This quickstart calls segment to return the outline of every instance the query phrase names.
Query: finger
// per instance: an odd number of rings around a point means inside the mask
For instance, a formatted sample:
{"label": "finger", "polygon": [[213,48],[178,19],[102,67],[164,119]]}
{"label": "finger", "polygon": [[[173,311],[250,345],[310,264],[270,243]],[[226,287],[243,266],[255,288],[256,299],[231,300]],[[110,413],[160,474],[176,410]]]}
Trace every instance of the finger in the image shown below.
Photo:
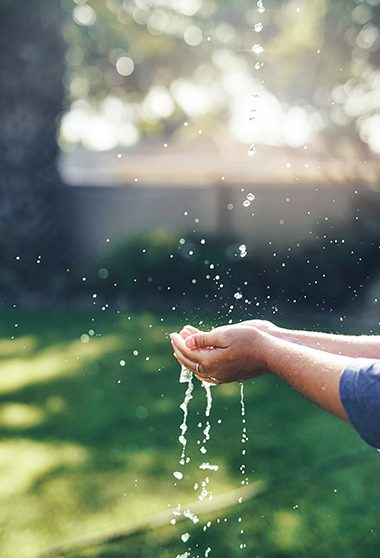
{"label": "finger", "polygon": [[195,334],[200,332],[200,329],[199,329],[195,327],[190,325],[187,325],[182,328],[191,334]]}
{"label": "finger", "polygon": [[187,325],[183,327],[183,328],[180,332],[181,337],[184,339],[185,339],[191,335],[199,332],[200,330],[192,326],[188,325]]}
{"label": "finger", "polygon": [[201,351],[211,351],[215,348],[211,347],[189,349],[186,344],[186,340],[180,335],[176,333],[172,333],[170,337],[173,346],[175,346],[185,355],[191,360],[198,362],[201,356],[199,353]]}
{"label": "finger", "polygon": [[197,363],[190,360],[185,357],[179,350],[175,349],[174,352],[174,356],[180,364],[190,371],[197,379],[208,384],[214,385],[218,385],[224,382],[208,375],[205,371],[204,367],[199,363],[197,367]]}
{"label": "finger", "polygon": [[188,348],[193,350],[198,349],[202,349],[211,347],[220,348],[226,348],[228,345],[223,332],[217,329],[210,332],[200,332],[191,336],[187,337],[185,344]]}
{"label": "finger", "polygon": [[194,350],[189,349],[186,345],[184,339],[179,334],[175,333],[173,333],[170,337],[173,346],[189,359],[195,362],[197,362],[199,358],[199,354]]}
{"label": "finger", "polygon": [[189,359],[179,350],[174,346],[173,345],[174,351],[174,355],[175,357],[180,363],[182,365],[194,374],[196,370],[196,362]]}

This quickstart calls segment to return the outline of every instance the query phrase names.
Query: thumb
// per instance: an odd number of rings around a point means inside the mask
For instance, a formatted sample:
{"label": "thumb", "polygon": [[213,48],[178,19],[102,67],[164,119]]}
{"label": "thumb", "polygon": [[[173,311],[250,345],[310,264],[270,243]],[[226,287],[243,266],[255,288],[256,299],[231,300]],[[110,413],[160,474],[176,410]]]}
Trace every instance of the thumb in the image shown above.
{"label": "thumb", "polygon": [[189,336],[185,341],[186,346],[190,349],[201,349],[208,348],[212,347],[217,348],[225,347],[226,345],[222,334],[216,330],[209,332],[202,332]]}

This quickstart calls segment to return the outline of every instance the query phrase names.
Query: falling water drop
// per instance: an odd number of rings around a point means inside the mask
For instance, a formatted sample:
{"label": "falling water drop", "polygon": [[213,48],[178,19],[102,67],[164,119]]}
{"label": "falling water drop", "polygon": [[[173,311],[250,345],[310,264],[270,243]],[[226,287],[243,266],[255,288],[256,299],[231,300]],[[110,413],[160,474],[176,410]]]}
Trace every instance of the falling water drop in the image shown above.
{"label": "falling water drop", "polygon": [[253,143],[249,148],[248,151],[248,155],[252,157],[253,156],[256,154],[256,147]]}
{"label": "falling water drop", "polygon": [[182,541],[186,543],[189,539],[190,537],[190,533],[186,532],[187,533],[183,533],[181,536]]}
{"label": "falling water drop", "polygon": [[252,46],[252,52],[254,52],[256,54],[262,54],[264,52],[264,48],[259,44],[256,44]]}
{"label": "falling water drop", "polygon": [[[244,397],[244,387],[242,381],[240,384],[240,400],[242,429],[242,433],[241,442],[243,446],[248,440],[246,424],[246,411]],[[242,473],[243,478],[241,482],[242,485],[248,485],[248,478],[246,475],[246,465],[243,461],[240,467],[241,475]],[[238,547],[241,549],[247,548],[243,539]],[[240,504],[244,501],[241,495],[238,500],[238,503]],[[243,537],[244,531],[241,527],[240,532],[241,537]],[[244,457],[246,453],[245,449],[242,449],[242,456]],[[241,519],[239,516],[238,522],[241,523]]]}
{"label": "falling water drop", "polygon": [[214,464],[211,464],[207,462],[203,462],[199,467],[199,469],[204,470],[218,471],[219,470],[219,466]]}
{"label": "falling water drop", "polygon": [[193,391],[193,383],[192,374],[182,366],[180,380],[183,383],[188,383],[188,386],[186,390],[184,400],[180,407],[183,412],[183,421],[180,427],[181,433],[179,437],[179,441],[182,445],[182,450],[180,460],[180,464],[183,465],[188,461],[185,456],[186,450],[187,439],[185,435],[188,428],[187,423],[188,409],[188,405],[190,401],[193,397],[192,393]]}
{"label": "falling water drop", "polygon": [[[240,257],[243,258],[246,256],[247,256],[247,246],[245,244],[241,244],[239,247]],[[250,200],[245,200],[248,201]],[[248,207],[250,204],[249,202],[249,204]],[[244,203],[243,204],[244,206]]]}
{"label": "falling water drop", "polygon": [[257,9],[259,13],[263,13],[265,12],[265,8],[263,4],[263,0],[258,0],[257,3]]}

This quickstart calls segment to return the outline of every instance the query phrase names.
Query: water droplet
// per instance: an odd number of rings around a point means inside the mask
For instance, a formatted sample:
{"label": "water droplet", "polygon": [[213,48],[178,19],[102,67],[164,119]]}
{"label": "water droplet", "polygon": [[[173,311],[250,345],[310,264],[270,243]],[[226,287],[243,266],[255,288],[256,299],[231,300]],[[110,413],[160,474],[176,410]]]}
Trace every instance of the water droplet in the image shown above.
{"label": "water droplet", "polygon": [[120,360],[120,366],[124,367],[126,364],[125,360]]}
{"label": "water droplet", "polygon": [[264,48],[259,44],[256,44],[252,46],[252,52],[258,55],[263,53],[264,52]]}
{"label": "water droplet", "polygon": [[193,391],[193,384],[192,375],[191,373],[189,379],[187,380],[188,386],[185,393],[184,400],[180,407],[183,412],[183,420],[181,426],[180,424],[180,429],[181,433],[179,437],[179,441],[182,445],[182,450],[180,458],[180,464],[184,464],[186,459],[185,456],[187,441],[185,435],[188,428],[187,424],[188,410],[188,405],[190,401],[193,397],[192,393]]}
{"label": "water droplet", "polygon": [[253,143],[249,148],[248,151],[248,155],[250,156],[254,156],[256,153],[256,147]]}
{"label": "water droplet", "polygon": [[248,200],[244,200],[243,205],[243,206],[247,208],[248,207],[250,206],[250,201]]}
{"label": "water droplet", "polygon": [[260,32],[261,32],[263,28],[263,24],[261,23],[257,23],[256,25],[255,23],[254,30],[259,33]]}
{"label": "water droplet", "polygon": [[253,201],[255,199],[255,195],[253,193],[249,193],[247,194],[247,198],[249,201]]}
{"label": "water droplet", "polygon": [[182,541],[185,543],[189,540],[190,536],[190,533],[186,532],[187,533],[183,533],[181,536]]}
{"label": "water droplet", "polygon": [[207,462],[203,462],[199,467],[199,469],[204,470],[208,470],[217,471],[219,470],[219,466],[218,465],[214,465]]}
{"label": "water droplet", "polygon": [[175,471],[173,474],[174,477],[179,480],[182,480],[183,476],[183,474],[179,471]]}
{"label": "water droplet", "polygon": [[265,12],[265,8],[263,4],[263,0],[258,0],[257,3],[257,9],[259,13],[263,13]]}
{"label": "water droplet", "polygon": [[[243,258],[244,257],[247,255],[247,248],[245,244],[243,244],[239,246],[240,256],[241,257]],[[246,205],[247,208],[250,204],[249,200],[245,200],[248,202],[248,205]],[[244,201],[243,204],[244,206]]]}

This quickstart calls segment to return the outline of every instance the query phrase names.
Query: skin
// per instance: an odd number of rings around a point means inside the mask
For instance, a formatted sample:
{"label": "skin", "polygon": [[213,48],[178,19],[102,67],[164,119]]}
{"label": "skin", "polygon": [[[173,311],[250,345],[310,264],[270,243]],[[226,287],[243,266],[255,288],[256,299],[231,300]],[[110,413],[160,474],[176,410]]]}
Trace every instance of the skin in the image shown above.
{"label": "skin", "polygon": [[340,400],[339,389],[340,377],[343,370],[354,357],[380,358],[380,336],[346,336],[288,330],[276,326],[270,322],[259,320],[253,320],[237,324],[216,328],[209,332],[203,332],[192,326],[187,326],[179,333],[174,333],[170,335],[175,357],[180,363],[196,375],[200,380],[216,384],[239,381],[257,377],[265,373],[273,374],[286,382],[304,396],[329,412],[346,421],[347,416]]}

